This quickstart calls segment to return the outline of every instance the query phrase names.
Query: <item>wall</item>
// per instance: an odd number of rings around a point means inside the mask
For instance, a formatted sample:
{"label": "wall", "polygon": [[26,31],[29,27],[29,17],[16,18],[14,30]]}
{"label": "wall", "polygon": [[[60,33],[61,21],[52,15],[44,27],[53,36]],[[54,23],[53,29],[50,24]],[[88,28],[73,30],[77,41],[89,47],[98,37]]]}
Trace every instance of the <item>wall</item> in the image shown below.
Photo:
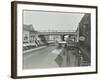
{"label": "wall", "polygon": [[[90,56],[91,54],[90,55],[91,50],[90,52],[91,48],[91,44],[90,46],[91,40],[90,41],[91,36],[90,38],[91,34],[91,21],[90,23],[91,20],[90,19],[91,15],[89,14],[85,14],[81,21],[80,20],[79,27],[79,37],[83,37],[83,40],[79,40],[79,47],[81,51],[84,61],[85,61],[90,64],[91,60]],[[84,53],[84,51],[85,51],[85,52]]]}
{"label": "wall", "polygon": [[[11,6],[11,0],[0,0],[0,80],[15,80],[10,78],[11,58],[11,10],[10,12],[11,8],[10,8]],[[30,79],[32,78],[26,79],[21,79],[24,80],[100,80],[100,69],[99,69],[99,73],[97,74],[80,75],[68,76],[52,77],[38,78]],[[98,5],[99,7],[99,11],[100,9],[100,0],[29,0],[32,1],[36,1],[47,2],[58,3],[71,4],[90,5]],[[100,47],[100,36],[98,39],[98,42],[99,40],[98,44],[99,46],[97,47]],[[97,22],[100,22],[100,16],[98,16],[99,21]],[[99,59],[98,64],[99,62],[100,64],[100,58],[99,58]],[[100,31],[98,31],[98,34],[100,34]],[[100,54],[99,54],[98,55],[98,57],[100,57],[100,55]],[[98,30],[100,30],[100,29],[98,26]],[[99,67],[100,67],[100,65],[99,63],[98,66]],[[98,12],[99,14],[100,12],[100,11]],[[100,26],[100,24],[98,25],[99,26]],[[99,52],[100,52],[100,49],[99,51],[98,54]]]}

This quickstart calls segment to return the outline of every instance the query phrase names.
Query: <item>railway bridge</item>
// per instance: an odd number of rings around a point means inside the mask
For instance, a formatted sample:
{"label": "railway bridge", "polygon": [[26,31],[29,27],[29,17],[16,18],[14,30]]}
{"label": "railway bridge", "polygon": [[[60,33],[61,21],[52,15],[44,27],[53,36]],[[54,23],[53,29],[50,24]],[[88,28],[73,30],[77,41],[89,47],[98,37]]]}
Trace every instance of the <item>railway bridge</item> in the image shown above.
{"label": "railway bridge", "polygon": [[[37,33],[39,36],[42,36],[42,37],[45,36],[47,39],[48,37],[52,37],[52,38],[58,39],[64,41],[64,36],[68,35],[68,36],[73,37],[75,38],[75,40],[78,40],[78,33],[77,32],[65,32],[65,31],[38,31],[38,33]],[[58,38],[58,37],[60,37]],[[60,39],[59,38],[60,38]]]}

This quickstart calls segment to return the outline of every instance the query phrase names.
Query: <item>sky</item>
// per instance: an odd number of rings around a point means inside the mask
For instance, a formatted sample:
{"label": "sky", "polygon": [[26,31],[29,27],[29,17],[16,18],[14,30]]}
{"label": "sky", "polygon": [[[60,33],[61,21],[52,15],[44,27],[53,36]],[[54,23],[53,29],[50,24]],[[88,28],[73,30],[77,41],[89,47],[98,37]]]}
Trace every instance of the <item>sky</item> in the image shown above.
{"label": "sky", "polygon": [[80,21],[84,15],[85,14],[79,13],[69,13],[65,12],[67,13],[61,12],[54,12],[40,11],[34,11],[24,10],[23,13],[23,24],[29,25],[32,24],[35,30],[40,31],[58,31],[67,32],[71,32],[76,31],[77,28]]}

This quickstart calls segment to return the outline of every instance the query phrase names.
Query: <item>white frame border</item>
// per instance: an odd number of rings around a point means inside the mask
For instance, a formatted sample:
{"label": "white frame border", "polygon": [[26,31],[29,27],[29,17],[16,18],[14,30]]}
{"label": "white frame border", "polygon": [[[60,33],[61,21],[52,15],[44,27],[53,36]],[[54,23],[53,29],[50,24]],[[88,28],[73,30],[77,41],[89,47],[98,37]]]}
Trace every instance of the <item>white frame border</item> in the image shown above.
{"label": "white frame border", "polygon": [[[37,75],[35,76],[40,75],[47,75],[56,74],[60,74],[67,73],[65,74],[74,73],[94,72],[96,71],[96,64],[95,66],[96,62],[96,9],[94,8],[87,8],[79,7],[81,8],[77,7],[69,7],[65,6],[67,7],[54,6],[40,5],[28,4],[30,5],[26,4],[17,4],[17,76],[30,76],[35,75],[33,76]],[[22,70],[22,52],[23,54],[22,49],[22,11],[23,9],[32,10],[40,10],[53,11],[72,12],[78,12],[87,13],[91,13],[91,36],[92,34],[91,39],[91,66],[85,67],[80,67],[64,68],[60,68],[44,69],[37,69],[33,70],[35,69],[27,70]]]}

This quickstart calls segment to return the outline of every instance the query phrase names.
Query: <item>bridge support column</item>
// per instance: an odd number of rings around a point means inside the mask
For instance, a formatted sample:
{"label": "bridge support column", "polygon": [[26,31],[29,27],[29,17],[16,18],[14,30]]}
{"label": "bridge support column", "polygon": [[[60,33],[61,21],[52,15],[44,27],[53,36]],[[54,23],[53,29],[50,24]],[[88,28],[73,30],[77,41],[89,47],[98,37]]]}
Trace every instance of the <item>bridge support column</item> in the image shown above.
{"label": "bridge support column", "polygon": [[64,41],[64,36],[66,35],[61,35],[61,40]]}

